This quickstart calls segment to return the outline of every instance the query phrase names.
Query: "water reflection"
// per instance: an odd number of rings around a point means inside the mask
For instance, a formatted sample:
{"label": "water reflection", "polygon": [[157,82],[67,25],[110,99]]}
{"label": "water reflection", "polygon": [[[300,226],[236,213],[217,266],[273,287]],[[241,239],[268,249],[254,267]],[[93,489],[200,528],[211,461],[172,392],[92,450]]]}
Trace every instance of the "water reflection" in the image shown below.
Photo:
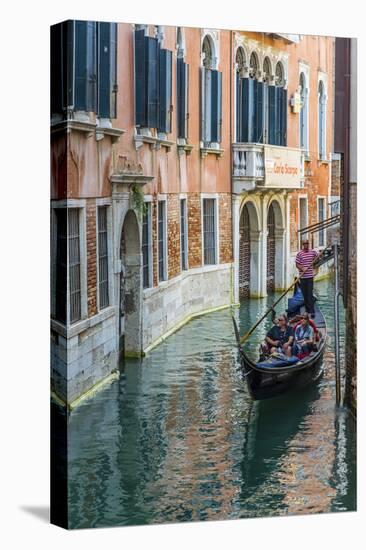
{"label": "water reflection", "polygon": [[[141,361],[127,361],[120,379],[73,411],[68,421],[69,431],[68,441],[70,524],[73,528],[219,519],[299,513],[350,510],[355,508],[355,460],[354,429],[345,412],[336,414],[334,403],[333,349],[327,346],[325,376],[315,387],[263,402],[252,402],[240,375],[230,310],[201,317],[189,323]],[[267,305],[267,301],[253,300],[236,311],[242,331],[247,330]],[[330,283],[323,283],[317,290],[330,322],[332,318]],[[266,329],[264,325],[248,345],[254,353]]]}

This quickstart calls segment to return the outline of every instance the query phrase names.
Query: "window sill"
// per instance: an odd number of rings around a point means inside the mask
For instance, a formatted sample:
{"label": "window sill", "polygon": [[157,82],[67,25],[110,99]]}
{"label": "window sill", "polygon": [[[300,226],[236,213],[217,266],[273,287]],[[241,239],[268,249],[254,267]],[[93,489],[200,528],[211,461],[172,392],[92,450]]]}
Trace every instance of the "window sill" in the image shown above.
{"label": "window sill", "polygon": [[143,144],[149,144],[152,150],[158,150],[162,147],[165,147],[169,152],[174,144],[174,142],[165,139],[161,139],[157,137],[141,134],[134,134],[134,138],[136,150],[143,146]]}
{"label": "window sill", "polygon": [[113,143],[119,140],[120,136],[125,133],[125,130],[109,127],[98,126],[97,124],[89,121],[85,121],[76,119],[66,119],[68,120],[56,121],[51,124],[51,133],[54,134],[66,131],[67,134],[73,131],[81,132],[87,134],[87,137],[95,136],[96,141],[103,139],[106,135],[111,137]]}
{"label": "window sill", "polygon": [[208,157],[207,156],[208,154],[212,154],[217,156],[219,158],[223,157],[224,151],[223,149],[216,149],[208,147],[200,147],[201,157],[202,158]]}
{"label": "window sill", "polygon": [[75,322],[71,325],[67,326],[60,322],[54,319],[51,319],[51,328],[53,331],[67,339],[69,339],[94,326],[102,322],[111,316],[115,315],[115,306],[109,306],[103,309],[92,317]]}
{"label": "window sill", "polygon": [[112,137],[111,138],[112,143],[118,142],[119,138],[127,131],[124,130],[115,128],[105,127],[98,126],[96,129],[96,140],[98,141],[102,140],[106,136]]}
{"label": "window sill", "polygon": [[326,165],[328,165],[332,162],[328,159],[324,158],[318,158],[318,165],[324,164]]}
{"label": "window sill", "polygon": [[186,143],[177,143],[177,147],[178,153],[180,156],[186,153],[186,155],[190,155],[192,150],[193,150],[194,146]]}

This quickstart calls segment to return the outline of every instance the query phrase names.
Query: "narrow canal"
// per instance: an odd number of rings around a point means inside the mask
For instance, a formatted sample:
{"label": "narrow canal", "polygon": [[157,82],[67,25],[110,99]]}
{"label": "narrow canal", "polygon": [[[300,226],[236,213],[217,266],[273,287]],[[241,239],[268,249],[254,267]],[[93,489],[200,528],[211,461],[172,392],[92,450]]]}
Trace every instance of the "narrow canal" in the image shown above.
{"label": "narrow canal", "polygon": [[[329,333],[324,375],[315,387],[266,401],[252,403],[239,371],[230,309],[196,318],[173,335],[141,361],[128,360],[119,379],[74,410],[68,419],[69,509],[71,528],[77,528],[243,518],[356,510],[356,440],[353,420],[345,409],[335,410],[333,315],[333,287],[331,281],[316,283],[316,293],[327,318]],[[242,334],[275,297],[265,300],[249,300],[238,310]],[[254,354],[268,324],[255,334],[251,346]]]}

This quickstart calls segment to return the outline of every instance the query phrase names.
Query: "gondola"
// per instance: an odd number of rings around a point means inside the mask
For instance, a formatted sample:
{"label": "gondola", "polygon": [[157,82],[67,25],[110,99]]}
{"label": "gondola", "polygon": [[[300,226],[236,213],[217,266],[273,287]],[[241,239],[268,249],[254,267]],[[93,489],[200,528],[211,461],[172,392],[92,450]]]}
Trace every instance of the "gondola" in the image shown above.
{"label": "gondola", "polygon": [[[253,361],[246,353],[240,343],[240,336],[237,324],[233,316],[234,328],[239,352],[241,369],[243,376],[246,380],[249,392],[253,399],[256,400],[271,398],[296,388],[304,387],[316,381],[321,375],[323,371],[323,357],[327,333],[326,322],[324,316],[318,306],[315,304],[315,317],[313,320],[317,328],[319,334],[319,338],[314,349],[309,355],[302,359],[294,357],[288,359],[279,354],[265,358],[261,356],[258,361]],[[300,306],[299,310],[301,315],[305,311],[304,306]]]}

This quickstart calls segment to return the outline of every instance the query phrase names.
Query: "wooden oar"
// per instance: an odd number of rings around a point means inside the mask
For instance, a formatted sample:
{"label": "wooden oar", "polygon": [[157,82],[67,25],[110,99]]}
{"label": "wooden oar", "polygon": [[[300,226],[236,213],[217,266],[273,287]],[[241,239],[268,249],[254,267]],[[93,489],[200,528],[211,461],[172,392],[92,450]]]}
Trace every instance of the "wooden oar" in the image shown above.
{"label": "wooden oar", "polygon": [[278,299],[255,324],[251,329],[240,338],[240,344],[244,343],[254,331],[257,327],[264,319],[274,308],[281,300],[297,283],[300,279],[303,274],[307,272],[310,267],[313,267],[315,262],[317,262],[324,253],[327,248],[324,248],[323,250],[306,269],[302,271],[301,275],[297,276],[292,284],[285,291]]}

